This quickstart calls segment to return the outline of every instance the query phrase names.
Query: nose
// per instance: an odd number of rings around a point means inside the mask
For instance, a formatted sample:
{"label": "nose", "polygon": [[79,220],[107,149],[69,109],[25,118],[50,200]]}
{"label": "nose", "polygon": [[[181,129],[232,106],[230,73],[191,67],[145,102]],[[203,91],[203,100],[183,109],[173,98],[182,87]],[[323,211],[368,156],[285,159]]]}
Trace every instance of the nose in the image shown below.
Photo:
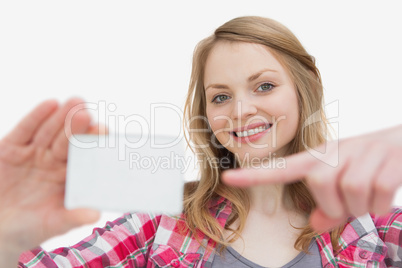
{"label": "nose", "polygon": [[242,98],[244,99],[239,100],[234,103],[234,107],[232,109],[232,118],[238,120],[242,120],[247,119],[251,116],[255,115],[257,112],[257,108],[254,102],[251,100],[247,98]]}

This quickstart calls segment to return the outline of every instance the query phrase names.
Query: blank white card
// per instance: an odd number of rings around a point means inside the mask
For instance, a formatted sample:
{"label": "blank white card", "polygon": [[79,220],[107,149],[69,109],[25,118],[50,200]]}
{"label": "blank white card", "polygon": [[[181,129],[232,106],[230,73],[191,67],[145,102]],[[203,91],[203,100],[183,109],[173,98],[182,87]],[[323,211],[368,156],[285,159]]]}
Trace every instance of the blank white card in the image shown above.
{"label": "blank white card", "polygon": [[66,209],[81,208],[91,208],[103,211],[128,212],[147,212],[171,214],[177,214],[182,212],[182,207],[185,166],[184,146],[183,137],[139,135],[108,135],[104,136],[90,135],[76,135],[71,137],[68,155],[65,202]]}

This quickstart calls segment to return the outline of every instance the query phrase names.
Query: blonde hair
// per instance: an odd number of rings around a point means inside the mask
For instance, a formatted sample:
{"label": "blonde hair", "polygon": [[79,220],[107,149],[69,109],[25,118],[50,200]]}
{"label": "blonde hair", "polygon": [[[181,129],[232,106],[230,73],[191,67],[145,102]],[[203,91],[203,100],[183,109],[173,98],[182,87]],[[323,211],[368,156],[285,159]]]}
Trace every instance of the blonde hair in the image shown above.
{"label": "blonde hair", "polygon": [[[236,167],[236,161],[233,154],[222,146],[211,146],[214,136],[206,119],[206,101],[203,81],[205,64],[210,52],[217,42],[221,41],[254,43],[266,46],[286,69],[295,85],[297,91],[300,121],[295,138],[291,142],[287,154],[294,154],[305,150],[307,146],[311,148],[325,142],[328,134],[327,121],[323,108],[323,88],[319,71],[315,65],[315,59],[311,57],[291,31],[281,24],[271,19],[252,16],[236,18],[227,22],[218,28],[213,35],[199,42],[194,51],[190,84],[185,106],[185,119],[184,124],[188,131],[188,141],[197,155],[200,165],[200,182],[190,184],[185,188],[184,203],[184,209],[189,230],[195,233],[201,231],[223,248],[235,240],[239,238],[244,227],[249,208],[249,199],[246,190],[229,186],[221,182],[220,177],[224,169]],[[226,198],[232,205],[232,212],[224,228],[227,229],[237,219],[239,224],[228,241],[224,241],[222,228],[214,217],[209,213],[208,202],[219,196]],[[304,181],[301,181],[285,186],[285,192],[291,199],[297,211],[309,215],[316,205]],[[306,251],[313,237],[317,235],[308,224],[302,230],[294,245],[296,249]],[[339,228],[331,233],[332,244],[336,246],[340,232]],[[220,166],[218,161],[211,161],[211,159],[220,159],[224,157],[230,160],[227,167]],[[304,122],[315,122],[305,126]]]}

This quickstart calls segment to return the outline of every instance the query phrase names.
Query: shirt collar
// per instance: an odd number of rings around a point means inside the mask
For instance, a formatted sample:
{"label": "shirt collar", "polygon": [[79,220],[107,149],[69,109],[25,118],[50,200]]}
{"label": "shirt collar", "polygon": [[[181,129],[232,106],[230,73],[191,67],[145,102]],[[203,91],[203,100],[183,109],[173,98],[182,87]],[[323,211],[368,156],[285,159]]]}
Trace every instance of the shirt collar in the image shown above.
{"label": "shirt collar", "polygon": [[323,262],[323,267],[337,267],[337,263],[348,263],[353,262],[365,264],[369,261],[383,262],[387,252],[387,247],[378,235],[376,227],[370,215],[367,214],[357,218],[350,218],[339,238],[336,253],[333,249],[331,241],[330,234],[327,232],[317,236],[316,239]]}
{"label": "shirt collar", "polygon": [[[328,232],[316,236],[317,243],[323,262],[323,267],[338,267],[337,263],[348,262],[356,262],[365,264],[369,261],[373,261],[382,262],[386,256],[387,248],[383,241],[379,238],[377,230],[371,216],[368,214],[361,217],[351,219],[345,226],[338,241],[338,249],[335,253],[332,245],[330,235]],[[222,227],[224,227],[232,210],[232,203],[223,197],[218,197],[211,200],[208,205],[209,211],[218,221]],[[172,243],[176,239],[171,239],[172,231],[162,235],[163,228],[159,228],[157,234],[158,238],[156,242],[176,248],[182,248],[180,244]],[[202,246],[195,251],[202,255],[206,253],[202,250]],[[209,246],[213,246],[210,240],[204,238],[202,242],[206,242]],[[209,259],[210,253],[203,257],[205,261]],[[193,252],[189,247],[184,252]],[[162,241],[159,239],[163,237]]]}

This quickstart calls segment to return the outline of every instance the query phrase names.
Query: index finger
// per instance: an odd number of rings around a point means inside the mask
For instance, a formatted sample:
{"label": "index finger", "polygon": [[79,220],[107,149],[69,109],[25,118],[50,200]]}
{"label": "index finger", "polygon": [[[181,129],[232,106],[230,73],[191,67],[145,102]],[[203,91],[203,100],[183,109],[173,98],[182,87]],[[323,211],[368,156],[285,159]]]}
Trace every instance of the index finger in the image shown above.
{"label": "index finger", "polygon": [[37,106],[27,115],[23,118],[11,132],[4,137],[4,140],[16,144],[21,145],[25,144],[30,141],[33,137],[36,131],[45,120],[56,110],[58,106],[58,102],[55,100],[46,100]]}
{"label": "index finger", "polygon": [[270,183],[274,184],[279,183],[288,183],[298,181],[304,178],[319,159],[316,158],[307,151],[301,153],[295,154],[284,158],[284,167],[265,167],[262,165],[258,167],[227,170],[222,173],[222,180],[226,183],[230,185],[242,187],[264,184]]}

